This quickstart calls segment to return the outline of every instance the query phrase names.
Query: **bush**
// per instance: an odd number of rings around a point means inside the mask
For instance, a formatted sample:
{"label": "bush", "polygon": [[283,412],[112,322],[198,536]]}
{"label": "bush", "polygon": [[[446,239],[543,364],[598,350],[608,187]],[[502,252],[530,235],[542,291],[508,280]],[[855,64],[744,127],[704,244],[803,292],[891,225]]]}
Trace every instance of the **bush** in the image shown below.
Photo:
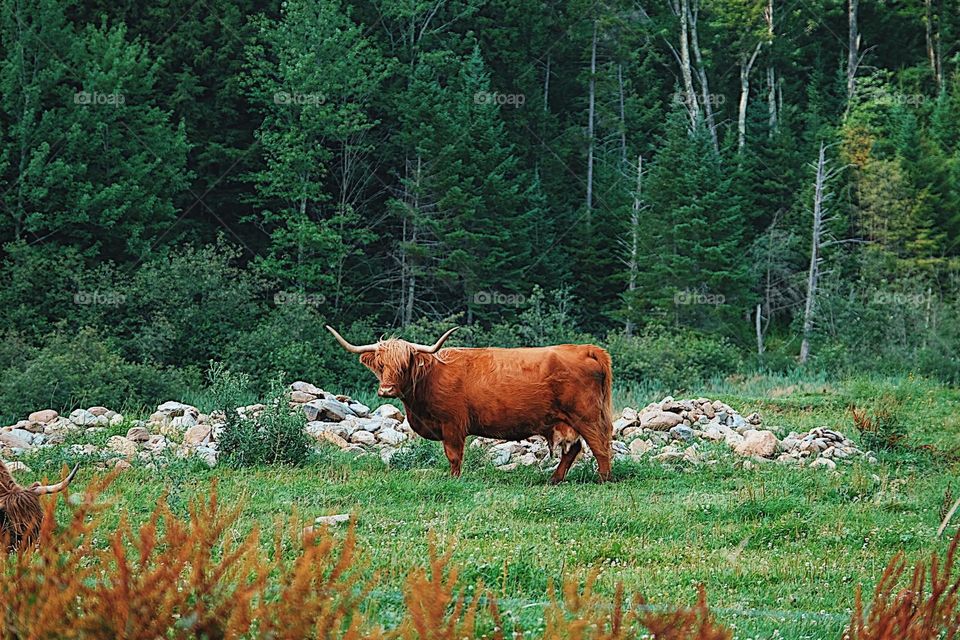
{"label": "bush", "polygon": [[288,403],[287,390],[279,379],[273,383],[269,397],[262,412],[254,416],[238,413],[237,409],[243,396],[247,393],[250,383],[249,377],[243,374],[233,374],[221,365],[212,365],[210,372],[212,394],[219,409],[224,411],[226,423],[224,430],[219,439],[220,458],[227,464],[236,467],[281,463],[299,465],[305,463],[310,450],[310,438],[304,431],[305,419],[301,411],[291,409]]}
{"label": "bush", "polygon": [[49,337],[46,345],[25,362],[11,366],[4,372],[0,384],[0,404],[7,413],[18,416],[41,408],[52,408],[62,412],[78,406],[105,405],[117,410],[153,406],[164,400],[175,397],[194,384],[197,380],[186,371],[176,372],[170,369],[129,362],[122,357],[118,349],[91,329],[84,329],[75,335],[55,334]]}
{"label": "bush", "polygon": [[743,364],[739,350],[723,338],[712,338],[687,330],[672,332],[661,330],[652,330],[640,335],[629,337],[619,331],[607,335],[606,346],[612,357],[615,381],[621,383],[638,382],[674,389],[688,388],[717,375],[724,375],[740,370]]}
{"label": "bush", "polygon": [[[345,352],[326,329],[324,319],[312,308],[302,305],[287,304],[275,307],[258,322],[251,331],[241,335],[227,347],[222,356],[233,370],[248,374],[256,390],[264,391],[279,372],[286,372],[290,380],[300,379],[338,390],[371,386],[371,374],[360,364],[356,355]],[[356,323],[348,327],[335,327],[353,342],[374,341],[380,334],[362,323]]]}

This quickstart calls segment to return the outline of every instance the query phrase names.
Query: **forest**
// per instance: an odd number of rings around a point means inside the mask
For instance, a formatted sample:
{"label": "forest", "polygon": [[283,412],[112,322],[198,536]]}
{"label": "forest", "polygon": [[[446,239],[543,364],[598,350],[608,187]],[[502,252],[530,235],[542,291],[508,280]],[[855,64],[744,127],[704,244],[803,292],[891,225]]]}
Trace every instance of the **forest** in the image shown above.
{"label": "forest", "polygon": [[617,380],[682,388],[713,377],[802,369],[830,373],[917,374],[956,384],[960,376],[960,14],[955,0],[581,0],[512,2],[508,0],[171,0],[167,2],[2,0],[0,29],[0,413],[13,415],[42,406],[68,407],[82,400],[150,404],[203,384],[211,362],[226,362],[264,387],[279,374],[351,390],[371,382],[322,329],[327,322],[360,344],[388,334],[432,341],[444,329],[461,324],[455,344],[513,346],[592,341],[611,351]]}

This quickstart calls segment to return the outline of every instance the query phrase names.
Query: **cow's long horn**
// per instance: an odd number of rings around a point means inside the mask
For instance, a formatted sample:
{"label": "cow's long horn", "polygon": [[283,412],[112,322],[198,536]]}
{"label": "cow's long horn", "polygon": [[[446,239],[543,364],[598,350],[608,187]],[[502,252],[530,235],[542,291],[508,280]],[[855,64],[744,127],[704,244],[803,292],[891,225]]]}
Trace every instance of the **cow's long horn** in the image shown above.
{"label": "cow's long horn", "polygon": [[65,479],[59,483],[52,485],[34,485],[29,490],[38,495],[50,494],[59,492],[65,489],[71,482],[75,476],[80,466],[78,462]]}
{"label": "cow's long horn", "polygon": [[431,346],[422,345],[413,343],[413,346],[419,351],[426,353],[434,353],[439,350],[452,333],[460,327],[455,326],[447,331]]}
{"label": "cow's long horn", "polygon": [[346,340],[334,329],[330,325],[325,325],[326,329],[330,331],[343,348],[348,351],[354,353],[362,353],[376,351],[377,347],[377,344],[372,344],[357,346],[350,343]]}

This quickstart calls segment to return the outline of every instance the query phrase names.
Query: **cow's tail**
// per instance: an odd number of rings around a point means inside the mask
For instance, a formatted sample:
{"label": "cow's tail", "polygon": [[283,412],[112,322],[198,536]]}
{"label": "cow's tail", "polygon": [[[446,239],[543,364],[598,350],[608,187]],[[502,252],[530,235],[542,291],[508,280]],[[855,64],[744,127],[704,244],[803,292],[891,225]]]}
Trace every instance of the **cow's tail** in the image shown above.
{"label": "cow's tail", "polygon": [[612,384],[613,380],[612,369],[612,359],[606,350],[596,347],[590,355],[601,365],[600,400],[599,398],[600,427],[605,442],[612,447],[613,429],[613,407]]}

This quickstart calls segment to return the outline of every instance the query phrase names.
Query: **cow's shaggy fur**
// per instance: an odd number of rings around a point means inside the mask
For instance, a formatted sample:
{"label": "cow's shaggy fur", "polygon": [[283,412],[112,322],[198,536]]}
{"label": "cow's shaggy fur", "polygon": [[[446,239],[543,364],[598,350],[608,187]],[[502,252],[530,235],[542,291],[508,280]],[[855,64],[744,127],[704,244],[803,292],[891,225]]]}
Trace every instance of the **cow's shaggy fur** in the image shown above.
{"label": "cow's shaggy fur", "polygon": [[600,478],[605,481],[610,475],[612,432],[612,370],[610,358],[606,351],[593,345],[570,345],[517,349],[479,348],[449,348],[428,354],[405,340],[387,339],[376,343],[376,349],[360,354],[360,361],[377,376],[381,387],[402,400],[411,428],[421,436],[442,442],[454,476],[460,475],[466,436],[471,435],[518,441],[538,434],[563,449],[561,460],[551,480],[556,483],[562,480],[580,452],[584,440],[596,456]]}
{"label": "cow's shaggy fur", "polygon": [[0,547],[11,549],[34,543],[44,518],[44,512],[39,499],[40,495],[61,491],[69,485],[77,470],[76,466],[64,481],[56,485],[42,486],[37,483],[27,489],[17,483],[4,463],[0,460]]}

